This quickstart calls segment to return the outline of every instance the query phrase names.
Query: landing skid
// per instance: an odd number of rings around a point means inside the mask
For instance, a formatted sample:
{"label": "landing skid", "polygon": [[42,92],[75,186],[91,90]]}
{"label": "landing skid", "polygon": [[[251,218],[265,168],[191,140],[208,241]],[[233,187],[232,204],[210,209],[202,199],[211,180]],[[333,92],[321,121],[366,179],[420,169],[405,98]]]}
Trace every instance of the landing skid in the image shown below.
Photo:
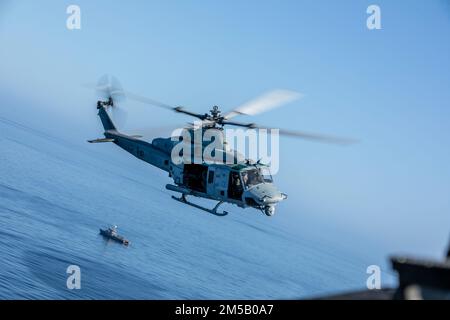
{"label": "landing skid", "polygon": [[218,202],[216,206],[212,209],[209,209],[191,202],[186,199],[186,195],[182,193],[181,197],[178,197],[172,196],[173,199],[185,204],[189,205],[196,208],[207,212],[214,215],[219,216],[224,216],[228,215],[228,212],[226,211],[219,212],[217,211],[220,205],[224,203],[222,201]]}

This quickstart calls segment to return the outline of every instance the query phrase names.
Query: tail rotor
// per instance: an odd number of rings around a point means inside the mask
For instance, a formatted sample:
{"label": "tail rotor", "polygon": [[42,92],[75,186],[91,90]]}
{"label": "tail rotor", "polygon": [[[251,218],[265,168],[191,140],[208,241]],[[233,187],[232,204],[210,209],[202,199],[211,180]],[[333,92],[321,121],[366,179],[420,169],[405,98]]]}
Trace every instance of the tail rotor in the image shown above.
{"label": "tail rotor", "polygon": [[127,116],[127,112],[119,106],[124,102],[126,98],[123,88],[118,80],[114,77],[110,75],[104,75],[99,79],[95,88],[97,95],[100,99],[97,103],[97,108],[104,107],[112,112],[111,114],[114,121],[120,128],[125,124]]}

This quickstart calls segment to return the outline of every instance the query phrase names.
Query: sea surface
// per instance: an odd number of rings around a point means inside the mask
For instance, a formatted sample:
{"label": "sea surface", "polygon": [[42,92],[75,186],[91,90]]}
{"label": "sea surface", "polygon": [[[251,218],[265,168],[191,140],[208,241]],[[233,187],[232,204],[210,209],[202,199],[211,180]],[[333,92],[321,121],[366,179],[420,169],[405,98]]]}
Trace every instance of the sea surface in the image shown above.
{"label": "sea surface", "polygon": [[[308,237],[278,222],[276,216],[269,218],[252,209],[246,210],[231,206],[225,208],[231,213],[225,217],[217,217],[173,201],[164,186],[172,181],[163,173],[128,155],[112,144],[92,145],[83,142],[73,144],[62,137],[46,133],[45,127],[24,125],[19,117],[15,119],[0,116],[0,299],[287,299],[309,297],[364,287],[366,262],[353,253],[342,249],[338,243],[322,242],[320,238]],[[99,228],[113,224],[119,225],[119,231],[131,241],[130,247],[107,241],[99,235]],[[66,269],[71,265],[78,265],[81,271],[81,290],[68,290]],[[211,202],[199,200],[196,202],[211,206]]]}

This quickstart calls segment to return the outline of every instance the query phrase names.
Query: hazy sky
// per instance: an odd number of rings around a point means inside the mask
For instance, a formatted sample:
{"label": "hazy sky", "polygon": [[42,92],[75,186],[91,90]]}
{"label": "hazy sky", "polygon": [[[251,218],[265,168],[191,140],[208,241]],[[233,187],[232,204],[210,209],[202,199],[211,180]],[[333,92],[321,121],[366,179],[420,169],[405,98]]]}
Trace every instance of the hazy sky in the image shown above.
{"label": "hazy sky", "polygon": [[[94,82],[104,73],[115,74],[127,89],[175,105],[184,105],[203,113],[216,104],[227,110],[271,89],[280,88],[298,91],[306,95],[302,100],[250,120],[263,124],[350,137],[361,140],[359,144],[346,147],[317,144],[285,138],[281,145],[281,171],[275,178],[278,186],[291,197],[279,206],[278,217],[287,223],[312,224],[316,233],[342,230],[349,236],[362,235],[388,252],[418,252],[437,256],[442,253],[450,234],[450,89],[450,7],[447,1],[212,1],[0,1],[0,83],[4,90],[30,99],[29,113],[17,115],[18,120],[33,119],[36,115],[49,119],[64,118],[61,130],[67,125],[76,126],[80,131],[65,134],[81,141],[101,135],[100,125],[95,115],[95,94],[82,88],[81,83]],[[190,118],[144,107],[130,101],[128,128],[182,123]],[[70,31],[66,28],[66,7],[71,4],[79,4],[82,15],[82,29]],[[381,7],[382,30],[367,30],[367,6],[377,4]],[[2,106],[2,114],[9,106]]]}

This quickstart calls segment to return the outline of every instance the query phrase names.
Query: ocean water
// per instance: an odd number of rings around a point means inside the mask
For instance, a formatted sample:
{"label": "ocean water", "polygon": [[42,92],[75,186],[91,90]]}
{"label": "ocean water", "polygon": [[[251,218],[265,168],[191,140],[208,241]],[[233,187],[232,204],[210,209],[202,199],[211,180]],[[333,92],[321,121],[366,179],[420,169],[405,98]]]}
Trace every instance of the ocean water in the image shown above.
{"label": "ocean water", "polygon": [[[365,262],[353,253],[342,250],[338,243],[324,243],[316,238],[310,238],[278,222],[277,217],[269,218],[254,210],[244,210],[231,206],[225,208],[231,213],[225,217],[214,216],[171,200],[170,193],[164,187],[170,180],[166,175],[128,155],[112,144],[92,145],[85,143],[75,144],[47,133],[41,128],[22,124],[21,119],[0,117],[0,299],[278,299],[301,298],[365,287]],[[132,241],[129,247],[107,241],[99,235],[99,228],[116,223],[121,233]],[[65,271],[69,265],[78,265],[81,270],[81,290],[69,290],[66,285],[68,275]],[[213,203],[199,200],[198,203],[209,205]]]}

